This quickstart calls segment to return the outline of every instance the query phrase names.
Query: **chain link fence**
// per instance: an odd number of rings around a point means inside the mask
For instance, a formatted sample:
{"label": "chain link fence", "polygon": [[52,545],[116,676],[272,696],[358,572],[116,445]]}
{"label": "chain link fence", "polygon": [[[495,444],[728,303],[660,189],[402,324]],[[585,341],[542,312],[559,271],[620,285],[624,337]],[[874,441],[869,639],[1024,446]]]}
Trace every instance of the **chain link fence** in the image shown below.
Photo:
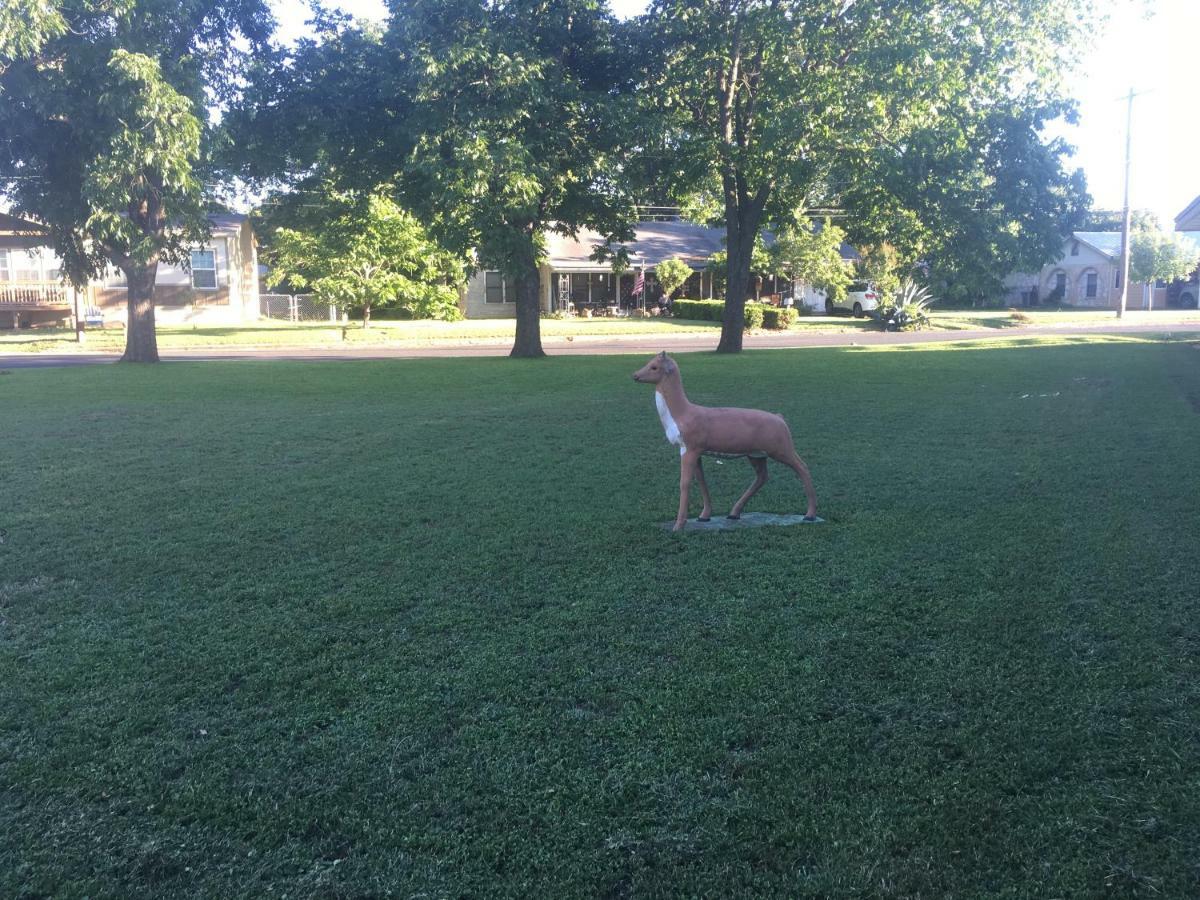
{"label": "chain link fence", "polygon": [[277,321],[300,322],[318,322],[323,321],[336,322],[338,318],[336,307],[328,304],[318,303],[312,295],[260,294],[260,317]]}

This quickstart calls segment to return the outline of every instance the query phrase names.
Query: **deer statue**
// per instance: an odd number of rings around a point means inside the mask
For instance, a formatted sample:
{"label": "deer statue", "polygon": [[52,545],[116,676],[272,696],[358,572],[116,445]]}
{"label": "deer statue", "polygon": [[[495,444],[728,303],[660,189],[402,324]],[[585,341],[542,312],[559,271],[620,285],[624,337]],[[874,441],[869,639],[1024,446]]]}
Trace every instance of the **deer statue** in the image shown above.
{"label": "deer statue", "polygon": [[705,455],[731,458],[746,457],[756,472],[754,481],[733,507],[727,518],[739,519],[746,504],[768,481],[767,459],[771,458],[792,468],[801,480],[807,497],[806,520],[813,521],[816,515],[816,495],[808,468],[795,450],[789,428],[781,416],[756,409],[703,407],[690,403],[685,395],[677,363],[663,351],[632,375],[636,382],[654,384],[656,405],[668,441],[681,449],[680,503],[673,531],[683,530],[687,520],[690,486],[694,477],[699,481],[704,506],[698,521],[710,521],[711,501],[700,458]]}

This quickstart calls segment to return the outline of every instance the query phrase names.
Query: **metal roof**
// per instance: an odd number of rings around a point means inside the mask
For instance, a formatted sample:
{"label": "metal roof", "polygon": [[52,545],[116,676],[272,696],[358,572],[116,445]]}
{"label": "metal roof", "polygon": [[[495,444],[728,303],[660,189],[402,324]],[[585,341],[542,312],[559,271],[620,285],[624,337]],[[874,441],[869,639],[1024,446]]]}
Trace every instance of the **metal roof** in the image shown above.
{"label": "metal roof", "polygon": [[[681,259],[695,269],[705,268],[712,254],[725,250],[726,229],[679,221],[643,221],[634,226],[634,240],[624,244],[634,267],[652,267],[671,258]],[[553,233],[547,234],[547,263],[552,269],[560,271],[610,271],[609,263],[595,261],[592,256],[597,246],[605,244],[603,235],[589,229],[581,229],[575,237]],[[843,259],[854,260],[860,255],[849,244],[842,244],[840,251]],[[764,233],[764,240],[768,245],[774,241],[773,235]]]}
{"label": "metal roof", "polygon": [[[633,240],[624,244],[633,265],[652,267],[671,258],[678,258],[695,268],[703,268],[711,255],[724,249],[725,229],[675,221],[647,221],[635,225]],[[552,233],[547,236],[547,261],[551,268],[558,270],[609,270],[609,264],[592,259],[592,255],[598,246],[606,244],[603,235],[589,229],[582,229],[573,237]]]}

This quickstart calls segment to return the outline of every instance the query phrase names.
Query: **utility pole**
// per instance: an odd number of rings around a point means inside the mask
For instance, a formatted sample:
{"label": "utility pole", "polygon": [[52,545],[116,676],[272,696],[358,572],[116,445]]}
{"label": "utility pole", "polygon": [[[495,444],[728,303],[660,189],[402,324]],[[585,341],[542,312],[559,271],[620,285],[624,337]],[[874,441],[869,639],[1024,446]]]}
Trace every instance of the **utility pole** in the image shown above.
{"label": "utility pole", "polygon": [[1131,139],[1133,100],[1138,95],[1131,87],[1127,97],[1127,108],[1124,197],[1120,273],[1121,281],[1117,317],[1121,318],[1125,313],[1129,288],[1130,236],[1131,220],[1130,197]]}

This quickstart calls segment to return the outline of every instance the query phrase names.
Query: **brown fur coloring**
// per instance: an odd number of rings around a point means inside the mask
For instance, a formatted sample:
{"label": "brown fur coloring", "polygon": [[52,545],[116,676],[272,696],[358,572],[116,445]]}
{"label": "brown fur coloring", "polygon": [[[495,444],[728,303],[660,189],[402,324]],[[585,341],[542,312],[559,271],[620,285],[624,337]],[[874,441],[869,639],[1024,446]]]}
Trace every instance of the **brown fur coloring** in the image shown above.
{"label": "brown fur coloring", "polygon": [[700,457],[706,455],[746,456],[755,471],[755,480],[733,507],[728,518],[739,519],[746,504],[762,487],[768,479],[766,457],[771,458],[793,469],[803,484],[807,499],[806,517],[812,519],[816,514],[816,495],[808,468],[796,452],[789,428],[781,416],[755,409],[705,407],[690,403],[684,392],[678,366],[664,351],[632,375],[635,382],[655,384],[656,401],[668,440],[681,447],[680,503],[673,531],[681,531],[687,520],[690,485],[694,478],[698,480],[703,500],[700,521],[707,521],[711,516],[711,500]]}

